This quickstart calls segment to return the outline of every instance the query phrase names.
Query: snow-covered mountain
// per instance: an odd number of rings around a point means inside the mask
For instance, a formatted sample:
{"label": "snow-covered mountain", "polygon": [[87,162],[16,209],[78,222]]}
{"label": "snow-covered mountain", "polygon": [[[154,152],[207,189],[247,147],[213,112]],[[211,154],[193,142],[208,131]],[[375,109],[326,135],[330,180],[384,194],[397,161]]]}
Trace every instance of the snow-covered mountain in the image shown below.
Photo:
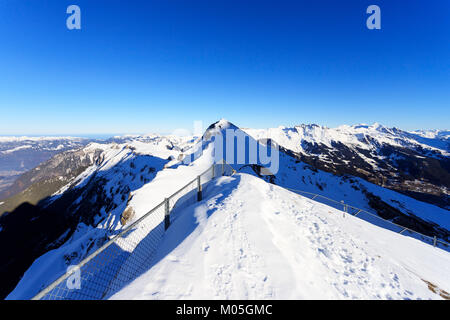
{"label": "snow-covered mountain", "polygon": [[282,146],[286,151],[300,160],[322,170],[337,174],[347,174],[359,177],[378,185],[398,191],[416,199],[446,208],[450,207],[449,193],[450,185],[450,137],[447,131],[408,132],[395,128],[387,128],[377,123],[372,125],[341,126],[336,128],[331,128],[315,125],[302,125],[291,128],[283,127],[267,129],[243,129],[257,140],[270,138]]}
{"label": "snow-covered mountain", "polygon": [[274,139],[279,140],[287,148],[299,153],[306,153],[310,152],[307,147],[308,144],[319,144],[332,148],[335,143],[340,142],[347,145],[366,150],[372,150],[383,145],[389,145],[408,148],[430,155],[438,157],[442,155],[446,156],[450,156],[450,132],[437,130],[431,131],[419,131],[409,132],[394,128],[388,128],[376,123],[372,125],[361,124],[352,126],[344,125],[334,128],[330,128],[314,124],[306,125],[304,124],[290,128],[281,126],[277,128],[263,129],[243,129],[248,133],[257,138],[262,138],[270,136]]}
{"label": "snow-covered mountain", "polygon": [[414,130],[416,131],[411,131],[411,133],[422,137],[424,138],[433,139],[437,139],[444,140],[448,141],[450,138],[450,131],[448,130]]}
{"label": "snow-covered mountain", "polygon": [[57,154],[67,150],[76,149],[86,145],[92,140],[72,137],[28,137],[24,136],[20,137],[4,136],[0,136],[0,200],[11,196],[20,191],[19,186],[12,186],[13,182],[22,174],[33,168]]}
{"label": "snow-covered mountain", "polygon": [[[8,243],[0,256],[1,286],[2,294],[6,294],[13,289],[19,279],[34,260],[50,250],[63,246],[60,251],[58,267],[53,267],[54,273],[46,273],[50,278],[63,270],[67,264],[75,264],[104,242],[106,238],[127,222],[123,214],[132,196],[133,191],[140,189],[154,179],[159,172],[170,173],[170,170],[164,170],[165,166],[176,163],[193,138],[171,136],[165,137],[156,136],[134,139],[124,138],[125,143],[91,143],[82,149],[63,152],[25,174],[30,186],[11,198],[4,199],[0,205],[0,214],[6,211],[0,218],[0,243],[4,244]],[[150,209],[170,190],[174,191],[182,185],[186,179],[194,178],[195,170],[190,174],[185,174],[181,171],[180,177],[171,180],[167,190],[162,189],[160,185],[156,185],[155,194],[146,199],[146,209]],[[39,277],[39,281],[45,282],[47,277]]]}
{"label": "snow-covered mountain", "polygon": [[[210,139],[216,133],[228,129],[241,130],[224,119],[210,126],[201,138],[151,135],[134,137],[117,137],[109,143],[92,143],[80,150],[64,152],[35,168],[30,175],[31,185],[20,193],[22,202],[28,202],[0,216],[0,244],[7,249],[0,257],[1,285],[3,295],[10,293],[9,298],[30,298],[66,271],[69,265],[77,264],[125,226],[138,219],[169,195],[173,193],[211,166],[214,160],[216,151]],[[232,165],[241,175],[236,176],[247,181],[241,187],[229,182],[240,190],[251,186],[254,179],[268,188],[275,184],[274,191],[284,187],[322,194],[338,201],[342,200],[423,233],[436,236],[448,241],[450,233],[450,219],[447,210],[372,183],[360,177],[338,174],[314,166],[300,157],[301,149],[292,150],[296,144],[281,149],[279,160],[279,170],[272,176],[261,176],[261,165],[257,163],[237,163]],[[426,274],[423,279],[448,292],[448,285],[436,275]],[[259,135],[246,129],[244,133],[249,144],[255,138],[267,138],[267,131]],[[446,158],[445,154],[434,147],[430,151],[429,159]],[[446,252],[438,254],[437,263],[447,265]],[[417,289],[411,297],[432,297]],[[386,231],[372,231],[389,243],[390,238],[383,238]],[[373,293],[360,291],[356,296],[369,297]],[[11,199],[5,199],[0,208],[11,205]],[[285,204],[295,208],[303,203],[293,202]],[[386,293],[397,298],[405,293]],[[283,142],[269,136],[283,147]],[[195,152],[200,143],[202,153]],[[34,179],[43,171],[42,179]],[[333,238],[331,230],[327,236]],[[276,200],[272,206],[279,206]],[[317,215],[324,215],[321,209]],[[300,147],[305,147],[299,139]],[[380,294],[380,299],[388,296]],[[307,213],[299,208],[299,212]],[[382,274],[387,275],[384,268]]]}

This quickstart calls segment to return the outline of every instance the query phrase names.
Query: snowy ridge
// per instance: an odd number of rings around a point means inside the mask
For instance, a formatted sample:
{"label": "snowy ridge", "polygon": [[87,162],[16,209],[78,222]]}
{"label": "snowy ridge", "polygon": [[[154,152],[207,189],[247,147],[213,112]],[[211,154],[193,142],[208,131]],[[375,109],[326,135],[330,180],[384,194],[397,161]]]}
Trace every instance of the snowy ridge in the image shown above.
{"label": "snowy ridge", "polygon": [[416,148],[420,147],[426,149],[436,151],[446,156],[450,156],[450,144],[448,130],[445,135],[440,131],[424,133],[414,132],[410,133],[396,128],[388,128],[376,123],[372,125],[367,125],[363,124],[350,126],[344,125],[334,128],[329,128],[313,124],[307,125],[303,124],[292,128],[281,126],[277,128],[263,129],[243,129],[249,134],[258,140],[262,138],[271,138],[281,145],[289,149],[299,153],[306,152],[302,146],[302,142],[306,141],[311,143],[322,144],[330,148],[334,148],[333,142],[339,142],[366,150],[371,150],[380,145],[385,144],[401,147]]}
{"label": "snowy ridge", "polygon": [[[171,168],[183,154],[182,148],[175,144],[179,144],[189,149],[189,144],[186,138],[155,136],[145,142],[134,140],[119,144],[114,142],[109,144],[91,143],[78,152],[92,157],[99,152],[98,160],[56,193],[49,201],[49,205],[57,201],[71,190],[88,190],[93,178],[103,183],[104,197],[100,202],[104,202],[95,216],[93,225],[89,225],[84,222],[79,223],[73,235],[60,247],[50,251],[38,258],[25,273],[21,280],[14,290],[8,295],[7,299],[29,299],[66,272],[68,265],[76,265],[83,259],[100,247],[104,242],[122,230],[126,226],[140,218],[164,199],[168,195],[173,193],[202,172],[211,165],[211,152],[206,152],[203,157],[190,166],[181,165]],[[86,202],[94,203],[98,200],[96,195],[91,201],[84,192],[74,202],[71,210],[75,212]],[[132,208],[133,213],[127,220],[123,222],[123,213],[128,208]],[[133,248],[122,248],[127,251]]]}
{"label": "snowy ridge", "polygon": [[34,168],[40,164],[48,160],[57,154],[65,151],[79,149],[86,145],[91,140],[82,138],[70,137],[4,137],[0,136],[0,199],[8,198],[21,191],[21,185],[13,185],[20,175]]}
{"label": "snowy ridge", "polygon": [[32,141],[36,142],[43,141],[67,140],[75,141],[79,141],[86,140],[86,139],[78,137],[66,136],[59,136],[61,137],[53,136],[0,136],[0,143],[11,142],[15,142]]}
{"label": "snowy ridge", "polygon": [[450,290],[450,281],[446,275],[450,272],[450,254],[417,241],[382,229],[348,215],[343,217],[342,212],[310,200],[246,174],[238,174],[237,176],[221,178],[206,190],[207,198],[199,204],[180,210],[157,251],[154,265],[151,269],[113,297],[113,299],[373,299],[442,299]]}
{"label": "snowy ridge", "polygon": [[29,151],[28,156],[34,157],[33,152],[51,152],[67,150],[74,148],[82,147],[91,140],[87,139],[74,137],[4,137],[0,136],[0,155],[10,155],[25,150]]}

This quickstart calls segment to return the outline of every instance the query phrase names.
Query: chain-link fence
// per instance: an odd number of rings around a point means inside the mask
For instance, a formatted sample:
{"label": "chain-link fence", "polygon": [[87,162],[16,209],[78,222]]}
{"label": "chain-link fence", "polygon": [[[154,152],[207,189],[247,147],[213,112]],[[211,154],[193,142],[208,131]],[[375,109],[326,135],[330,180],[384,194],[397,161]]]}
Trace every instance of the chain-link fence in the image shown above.
{"label": "chain-link fence", "polygon": [[219,176],[228,175],[233,175],[235,172],[233,168],[224,162],[218,164],[214,164],[204,172],[162,202],[111,239],[75,267],[63,275],[34,297],[33,300],[82,300],[107,299],[145,272],[155,263],[154,254],[163,237],[166,229],[171,225],[171,211],[176,207],[190,205],[202,199],[202,188],[204,184]]}
{"label": "chain-link fence", "polygon": [[450,244],[437,238],[436,236],[433,237],[425,235],[409,228],[400,225],[388,220],[382,218],[378,215],[356,207],[347,204],[342,201],[341,202],[325,197],[321,195],[300,190],[288,188],[290,190],[296,193],[311,199],[327,205],[357,217],[380,227],[411,237],[447,251],[450,251]]}

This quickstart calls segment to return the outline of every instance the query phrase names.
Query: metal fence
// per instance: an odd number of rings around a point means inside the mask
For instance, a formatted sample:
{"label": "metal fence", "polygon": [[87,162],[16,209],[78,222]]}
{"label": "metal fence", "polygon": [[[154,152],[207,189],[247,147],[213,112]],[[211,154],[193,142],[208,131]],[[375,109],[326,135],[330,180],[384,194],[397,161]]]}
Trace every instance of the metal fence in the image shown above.
{"label": "metal fence", "polygon": [[219,176],[235,174],[235,170],[223,161],[219,164],[214,164],[204,172],[156,206],[143,216],[127,227],[82,261],[74,268],[64,274],[35,296],[32,300],[88,300],[107,299],[145,272],[155,263],[154,254],[163,237],[166,229],[171,225],[171,211],[176,207],[190,205],[202,199],[202,188],[204,184]]}
{"label": "metal fence", "polygon": [[300,190],[288,188],[287,189],[306,197],[337,209],[366,221],[383,228],[411,237],[447,251],[450,251],[450,244],[437,238],[436,236],[432,237],[425,235],[411,229],[382,218],[376,214],[347,204],[342,201],[340,202],[321,195]]}

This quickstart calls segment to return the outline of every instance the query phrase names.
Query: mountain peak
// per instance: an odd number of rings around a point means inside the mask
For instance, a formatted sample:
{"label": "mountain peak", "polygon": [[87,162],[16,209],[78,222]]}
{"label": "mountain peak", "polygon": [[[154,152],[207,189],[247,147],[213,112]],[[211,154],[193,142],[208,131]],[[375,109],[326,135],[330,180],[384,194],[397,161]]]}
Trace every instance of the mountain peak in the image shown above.
{"label": "mountain peak", "polygon": [[232,123],[227,120],[223,118],[209,126],[206,131],[205,133],[209,132],[213,132],[222,131],[228,129],[235,129],[233,130],[240,129]]}

